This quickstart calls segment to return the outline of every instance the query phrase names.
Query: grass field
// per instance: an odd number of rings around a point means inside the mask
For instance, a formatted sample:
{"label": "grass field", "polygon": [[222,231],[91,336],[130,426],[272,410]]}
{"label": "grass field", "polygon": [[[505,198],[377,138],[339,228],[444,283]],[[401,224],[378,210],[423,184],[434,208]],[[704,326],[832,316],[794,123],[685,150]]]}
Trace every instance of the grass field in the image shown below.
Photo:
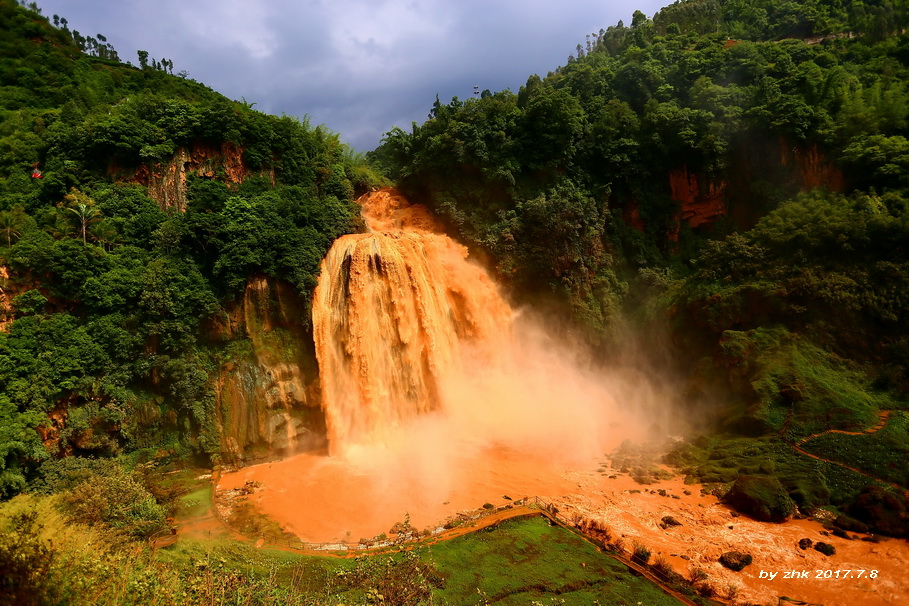
{"label": "grass field", "polygon": [[883,481],[909,486],[909,468],[905,465],[909,455],[909,417],[906,412],[900,411],[893,416],[880,431],[863,435],[850,435],[838,433],[830,433],[816,437],[804,443],[802,447],[808,452],[827,459],[844,463]]}
{"label": "grass field", "polygon": [[[393,604],[397,606],[523,605],[671,605],[679,602],[569,530],[552,525],[543,517],[519,518],[445,542],[413,547],[396,553],[343,558],[304,555],[280,550],[258,549],[250,542],[234,540],[227,535],[205,533],[194,539],[183,534],[175,544],[153,550],[148,543],[99,526],[91,527],[68,519],[58,506],[61,498],[23,495],[0,505],[0,566],[16,562],[15,575],[3,583],[28,583],[31,602],[82,605],[174,605],[189,603],[204,605],[321,606]],[[181,512],[197,520],[209,517],[210,489],[198,485],[179,500]],[[25,521],[24,514],[32,515],[34,522]]]}
{"label": "grass field", "polygon": [[616,560],[598,551],[594,546],[573,533],[557,526],[552,526],[543,516],[506,521],[494,528],[467,535],[435,546],[426,555],[444,579],[444,587],[435,591],[435,596],[445,603],[453,605],[467,604],[528,605],[536,603],[590,606],[594,604],[611,605],[631,604],[667,605],[679,603],[648,581],[632,574],[628,568]]}
{"label": "grass field", "polygon": [[497,526],[428,547],[424,546],[402,553],[343,559],[299,555],[273,550],[257,550],[250,545],[229,540],[183,541],[158,553],[158,560],[176,569],[210,570],[219,575],[243,574],[244,578],[265,580],[290,590],[291,594],[325,604],[365,604],[380,603],[411,604],[462,605],[502,605],[562,604],[566,605],[621,604],[675,605],[679,603],[650,582],[634,574],[625,566],[571,532],[551,524],[543,517],[532,517],[506,521]]}

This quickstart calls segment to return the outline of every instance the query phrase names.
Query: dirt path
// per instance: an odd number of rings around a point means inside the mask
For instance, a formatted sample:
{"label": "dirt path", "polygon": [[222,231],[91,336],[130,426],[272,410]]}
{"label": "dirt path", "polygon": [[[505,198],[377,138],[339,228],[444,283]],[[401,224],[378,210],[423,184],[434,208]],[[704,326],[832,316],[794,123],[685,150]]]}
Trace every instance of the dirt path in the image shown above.
{"label": "dirt path", "polygon": [[836,465],[849,470],[872,480],[889,486],[899,491],[909,495],[909,490],[899,484],[888,482],[882,479],[876,477],[858,469],[837,461],[827,459],[811,453],[792,443],[792,448],[803,455],[820,461]]}
{"label": "dirt path", "polygon": [[876,433],[884,427],[894,411],[892,410],[879,411],[879,422],[873,427],[859,432],[832,429],[810,435],[802,439],[795,443],[796,447],[800,446],[809,441],[824,435],[832,433],[836,433],[848,435],[863,435]]}
{"label": "dirt path", "polygon": [[863,471],[838,461],[828,459],[811,453],[802,448],[802,445],[812,440],[821,436],[833,433],[858,436],[872,434],[881,430],[895,411],[890,410],[880,411],[879,418],[879,422],[873,427],[866,430],[857,432],[833,429],[813,434],[802,439],[790,446],[802,455],[824,462],[836,465],[854,472],[877,482],[888,485],[895,489],[905,494],[909,494],[909,490],[899,484],[888,482],[867,473]]}
{"label": "dirt path", "polygon": [[499,523],[506,520],[521,517],[539,514],[539,510],[524,505],[520,505],[509,509],[501,510],[451,529],[446,530],[422,542],[422,544],[434,544],[456,538]]}

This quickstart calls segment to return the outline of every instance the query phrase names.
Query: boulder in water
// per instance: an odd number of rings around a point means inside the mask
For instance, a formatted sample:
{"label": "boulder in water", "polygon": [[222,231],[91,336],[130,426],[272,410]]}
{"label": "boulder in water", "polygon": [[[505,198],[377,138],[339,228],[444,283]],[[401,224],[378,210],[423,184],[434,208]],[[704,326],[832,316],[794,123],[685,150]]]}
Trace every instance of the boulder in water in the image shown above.
{"label": "boulder in water", "polygon": [[725,567],[736,572],[741,571],[743,568],[752,563],[752,555],[737,551],[730,551],[720,555],[719,562]]}
{"label": "boulder in water", "polygon": [[792,517],[797,507],[777,478],[766,476],[749,476],[745,475],[738,477],[732,487],[724,498],[725,502],[739,511],[761,521],[776,522],[783,522]]}

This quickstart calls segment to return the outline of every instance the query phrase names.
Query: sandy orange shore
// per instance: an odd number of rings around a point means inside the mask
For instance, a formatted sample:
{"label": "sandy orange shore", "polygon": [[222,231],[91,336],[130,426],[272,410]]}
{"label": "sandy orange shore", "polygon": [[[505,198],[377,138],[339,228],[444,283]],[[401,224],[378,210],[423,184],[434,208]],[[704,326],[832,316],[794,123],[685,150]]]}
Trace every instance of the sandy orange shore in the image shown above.
{"label": "sandy orange shore", "polygon": [[[782,524],[768,524],[738,516],[712,496],[702,496],[698,486],[686,486],[680,477],[643,487],[624,475],[612,479],[598,472],[596,460],[569,470],[507,450],[490,449],[481,456],[462,461],[441,482],[427,482],[427,476],[389,473],[380,478],[369,476],[369,465],[361,467],[307,454],[223,474],[217,487],[221,490],[239,488],[249,480],[260,484],[250,499],[256,509],[306,541],[356,540],[386,532],[409,513],[411,523],[419,529],[439,526],[446,518],[491,502],[497,506],[525,496],[540,496],[556,504],[568,516],[575,514],[600,521],[629,544],[637,540],[652,549],[653,557],[662,556],[683,576],[696,565],[704,569],[721,596],[731,584],[737,588],[738,601],[775,605],[780,595],[827,606],[848,605],[906,604],[909,600],[909,543],[895,538],[876,543],[825,536],[821,523],[799,519]],[[721,554],[732,549],[752,554],[753,563],[737,574],[724,568],[717,561]],[[830,558],[813,549],[803,550],[796,545],[802,537],[835,545],[837,553]],[[671,514],[682,525],[661,529],[661,518]],[[862,569],[864,578],[856,578]]]}

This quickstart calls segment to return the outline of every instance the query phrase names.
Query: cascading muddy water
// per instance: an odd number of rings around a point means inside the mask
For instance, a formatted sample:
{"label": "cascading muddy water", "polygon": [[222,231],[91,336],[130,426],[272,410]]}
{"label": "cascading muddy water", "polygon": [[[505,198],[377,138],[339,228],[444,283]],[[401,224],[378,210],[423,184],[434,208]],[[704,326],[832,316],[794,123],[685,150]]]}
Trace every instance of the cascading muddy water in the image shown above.
{"label": "cascading muddy water", "polygon": [[472,357],[485,350],[486,355],[495,356],[495,346],[509,329],[512,312],[485,271],[466,261],[467,250],[436,231],[431,219],[423,207],[409,205],[392,190],[383,190],[366,195],[360,202],[371,233],[344,236],[337,240],[324,260],[313,306],[314,335],[323,391],[323,401],[332,453],[343,452],[347,446],[385,441],[400,425],[418,414],[448,408],[443,384],[463,371],[463,345],[470,343]]}
{"label": "cascading muddy water", "polygon": [[664,398],[649,378],[634,368],[604,367],[585,356],[586,349],[559,342],[532,313],[510,309],[487,272],[467,259],[467,250],[440,233],[426,209],[408,203],[390,189],[360,199],[371,233],[341,237],[324,260],[313,306],[313,326],[331,456],[308,453],[224,475],[221,486],[234,487],[253,481],[263,485],[255,506],[287,529],[310,541],[376,536],[408,515],[417,528],[436,523],[460,511],[524,496],[563,495],[578,489],[572,470],[597,468],[603,453],[657,421]]}

